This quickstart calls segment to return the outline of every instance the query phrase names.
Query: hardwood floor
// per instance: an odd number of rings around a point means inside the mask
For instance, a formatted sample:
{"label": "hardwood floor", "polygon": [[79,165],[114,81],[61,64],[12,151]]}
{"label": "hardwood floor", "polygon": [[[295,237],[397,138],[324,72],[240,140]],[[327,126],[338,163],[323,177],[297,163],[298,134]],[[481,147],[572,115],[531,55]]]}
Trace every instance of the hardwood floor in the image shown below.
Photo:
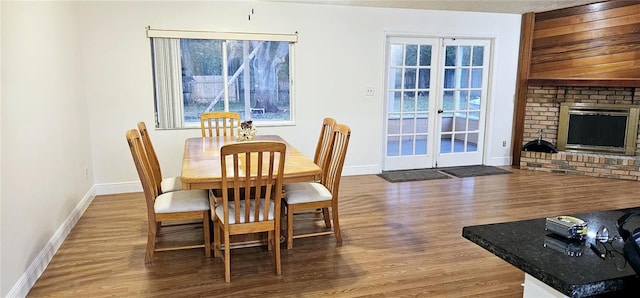
{"label": "hardwood floor", "polygon": [[[282,276],[275,276],[272,254],[263,247],[233,249],[231,255],[231,284],[224,283],[224,263],[218,258],[206,258],[202,249],[156,253],[153,264],[144,266],[144,257],[146,242],[146,212],[142,193],[101,196],[96,197],[30,292],[28,297],[184,297],[249,296],[272,297],[359,297],[363,296],[380,297],[414,296],[427,297],[522,297],[523,272],[462,237],[461,232],[464,226],[640,206],[640,186],[638,182],[528,171],[505,167],[514,173],[501,175],[399,183],[389,183],[376,175],[348,176],[342,178],[340,193],[340,216],[343,235],[343,245],[337,245],[333,236],[296,239],[292,250],[282,249]],[[306,216],[296,217],[296,229],[302,228]],[[201,236],[200,231],[177,232]]]}

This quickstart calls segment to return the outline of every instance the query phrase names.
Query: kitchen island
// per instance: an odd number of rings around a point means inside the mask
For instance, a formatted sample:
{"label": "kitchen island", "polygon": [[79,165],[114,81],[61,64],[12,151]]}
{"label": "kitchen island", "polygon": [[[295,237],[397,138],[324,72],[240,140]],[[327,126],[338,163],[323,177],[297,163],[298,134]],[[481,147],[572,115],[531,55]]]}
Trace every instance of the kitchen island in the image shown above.
{"label": "kitchen island", "polygon": [[[633,208],[578,214],[557,214],[574,216],[588,222],[587,236],[582,240],[573,240],[558,236],[545,230],[545,218],[463,227],[462,236],[525,272],[524,297],[580,297],[603,296],[622,297],[640,293],[640,280],[629,264],[614,257],[624,258],[616,253],[612,253],[602,258],[589,247],[595,242],[596,231],[602,226],[607,227],[611,237],[618,235],[616,228],[616,220],[625,213],[631,211],[640,211],[640,208]],[[625,228],[632,230],[640,225],[640,216],[625,224]],[[613,247],[622,252],[622,240],[613,240]]]}

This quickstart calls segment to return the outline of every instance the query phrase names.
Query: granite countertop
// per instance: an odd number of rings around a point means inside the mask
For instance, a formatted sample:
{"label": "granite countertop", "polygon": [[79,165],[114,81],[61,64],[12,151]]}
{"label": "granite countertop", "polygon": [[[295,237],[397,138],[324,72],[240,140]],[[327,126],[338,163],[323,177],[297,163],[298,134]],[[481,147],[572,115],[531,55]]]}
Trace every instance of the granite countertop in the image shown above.
{"label": "granite countertop", "polygon": [[[545,218],[463,227],[462,236],[480,246],[567,296],[572,297],[586,297],[607,294],[614,294],[618,297],[628,292],[635,291],[636,295],[640,289],[640,280],[631,267],[623,262],[621,268],[617,268],[616,263],[608,255],[604,260],[588,247],[593,243],[596,232],[602,226],[606,226],[611,237],[618,235],[615,222],[618,218],[629,211],[640,211],[640,208],[634,208],[579,214],[557,214],[574,216],[588,222],[588,234],[584,240],[572,242],[562,237],[558,237],[545,229]],[[624,228],[632,230],[640,226],[640,217],[636,216],[633,220],[628,222]],[[567,250],[557,249],[559,244],[571,243],[564,247],[572,248]],[[614,245],[622,253],[622,240]],[[570,256],[566,251],[578,252],[579,256]]]}

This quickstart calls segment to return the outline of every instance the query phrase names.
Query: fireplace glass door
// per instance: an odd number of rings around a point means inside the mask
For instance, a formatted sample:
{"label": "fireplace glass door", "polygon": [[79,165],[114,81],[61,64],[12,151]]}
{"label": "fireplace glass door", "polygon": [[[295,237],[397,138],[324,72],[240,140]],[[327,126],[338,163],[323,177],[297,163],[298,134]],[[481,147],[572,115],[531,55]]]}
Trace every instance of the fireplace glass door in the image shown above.
{"label": "fireplace glass door", "polygon": [[638,106],[622,105],[610,105],[578,103],[561,103],[558,133],[558,150],[587,151],[629,155],[635,155],[637,134],[638,116]]}

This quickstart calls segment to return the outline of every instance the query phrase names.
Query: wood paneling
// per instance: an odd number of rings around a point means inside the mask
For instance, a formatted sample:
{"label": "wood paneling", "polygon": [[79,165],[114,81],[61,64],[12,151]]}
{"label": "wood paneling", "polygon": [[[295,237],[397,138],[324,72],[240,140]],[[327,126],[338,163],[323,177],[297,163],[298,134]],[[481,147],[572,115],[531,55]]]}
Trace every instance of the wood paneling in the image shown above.
{"label": "wood paneling", "polygon": [[600,12],[609,10],[612,11],[617,8],[622,7],[638,4],[638,0],[616,0],[614,1],[603,1],[587,5],[578,6],[567,8],[538,13],[536,15],[536,19],[541,22],[546,21],[550,19],[559,19],[564,17],[583,16],[578,18],[572,18],[577,21],[580,20],[587,20],[589,19],[585,16],[592,12]]}
{"label": "wood paneling", "polygon": [[[516,166],[520,164],[521,148],[523,142],[524,120],[526,109],[526,101],[517,99],[526,99],[527,87],[529,76],[532,46],[530,38],[521,38],[519,53],[519,57],[518,74],[516,90],[516,100],[514,108],[514,132],[512,140],[512,165]],[[529,13],[524,15],[523,14],[521,26],[521,36],[532,36],[535,22],[535,13]]]}
{"label": "wood paneling", "polygon": [[636,1],[610,1],[600,3],[536,14],[534,28],[530,36],[523,35],[523,40],[531,40],[532,46],[529,77],[531,83],[550,82],[554,85],[571,85],[582,79],[590,81],[591,86],[610,86],[610,81],[622,80],[615,85],[640,86],[640,3]]}
{"label": "wood paneling", "polygon": [[522,138],[524,123],[524,108],[528,86],[570,86],[593,87],[640,87],[640,2],[635,0],[608,1],[539,13],[531,13],[523,15],[516,100],[514,114],[514,130],[512,148],[512,166],[518,166],[520,162]]}
{"label": "wood paneling", "polygon": [[[147,220],[143,193],[97,196],[71,232],[27,297],[333,297],[522,297],[523,272],[462,237],[461,230],[465,226],[638,206],[639,182],[511,169],[513,174],[399,183],[390,183],[374,175],[342,177],[340,192],[340,214],[343,237],[343,245],[337,245],[334,236],[297,239],[293,250],[282,250],[282,276],[274,275],[272,253],[261,247],[235,249],[231,251],[233,277],[230,284],[225,283],[223,263],[219,258],[206,258],[201,249],[156,253],[153,264],[144,265]],[[296,217],[296,228],[308,227],[316,215],[318,227],[322,224],[321,214]],[[190,236],[203,237],[199,230],[181,230]]]}

